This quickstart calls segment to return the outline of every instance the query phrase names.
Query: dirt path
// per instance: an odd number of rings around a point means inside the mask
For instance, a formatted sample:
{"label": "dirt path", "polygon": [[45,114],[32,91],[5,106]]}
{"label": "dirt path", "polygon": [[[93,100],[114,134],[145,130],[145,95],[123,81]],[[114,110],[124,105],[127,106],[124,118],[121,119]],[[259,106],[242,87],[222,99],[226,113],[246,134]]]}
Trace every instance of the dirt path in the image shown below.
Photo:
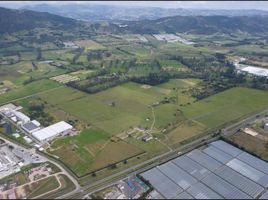
{"label": "dirt path", "polygon": [[43,196],[56,191],[60,189],[62,186],[62,185],[61,181],[60,181],[58,176],[56,174],[55,177],[57,180],[59,184],[60,185],[56,188],[52,190],[39,195],[34,197],[33,199],[37,199]]}

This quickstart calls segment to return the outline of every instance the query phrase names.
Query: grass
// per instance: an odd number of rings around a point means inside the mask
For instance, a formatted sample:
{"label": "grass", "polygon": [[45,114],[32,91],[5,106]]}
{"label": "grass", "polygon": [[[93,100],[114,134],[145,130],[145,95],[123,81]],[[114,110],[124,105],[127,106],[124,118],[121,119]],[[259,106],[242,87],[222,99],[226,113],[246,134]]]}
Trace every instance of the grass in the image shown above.
{"label": "grass", "polygon": [[[140,92],[129,89],[122,86],[120,86],[92,95],[91,95],[69,88],[65,88],[59,89],[55,94],[53,91],[45,94],[41,94],[40,97],[49,103],[54,105],[79,118],[111,134],[117,134],[129,128],[146,122],[146,118],[151,115],[151,111],[147,105],[152,103],[158,100],[156,97]],[[110,104],[115,101],[115,105],[113,108]],[[57,100],[53,97],[57,92]]]}
{"label": "grass", "polygon": [[79,177],[94,170],[105,167],[110,164],[126,159],[142,152],[140,149],[134,146],[123,141],[110,141],[110,135],[102,130],[94,129],[85,129],[78,135],[70,137],[61,138],[53,142],[49,151],[51,153],[56,155],[60,157],[62,161],[66,163]]}
{"label": "grass", "polygon": [[267,161],[268,161],[268,147],[267,142],[259,139],[247,134],[242,132],[238,132],[231,136],[226,138],[228,140],[234,143],[248,151]]}
{"label": "grass", "polygon": [[62,187],[57,191],[47,195],[46,196],[47,199],[55,199],[55,198],[65,194],[74,190],[75,188],[75,186],[69,178],[65,175],[60,175],[58,176],[60,181],[62,185]]}
{"label": "grass", "polygon": [[4,104],[4,103],[15,100],[18,98],[27,97],[25,96],[33,95],[39,92],[41,92],[61,86],[60,85],[60,84],[56,82],[49,80],[39,80],[41,81],[36,81],[19,88],[15,89],[0,96],[0,104]]}
{"label": "grass", "polygon": [[59,188],[59,184],[55,177],[53,176],[54,177],[49,177],[40,181],[38,181],[38,184],[33,187],[31,193],[26,197],[31,198],[35,198],[33,197],[38,196],[50,191],[51,191],[57,188],[58,186]]}
{"label": "grass", "polygon": [[217,94],[204,99],[195,103],[193,103],[189,106],[182,107],[181,109],[186,117],[190,119],[193,119],[205,125],[209,128],[215,128],[219,126],[249,114],[257,111],[263,108],[263,109],[268,107],[268,103],[267,99],[268,97],[268,93],[264,91],[240,87],[236,87]]}
{"label": "grass", "polygon": [[204,131],[205,127],[196,122],[190,121],[187,120],[182,123],[180,123],[180,125],[168,133],[165,138],[164,141],[166,143],[170,146],[174,148],[176,148],[180,142],[181,142],[188,139],[198,135],[202,133]]}

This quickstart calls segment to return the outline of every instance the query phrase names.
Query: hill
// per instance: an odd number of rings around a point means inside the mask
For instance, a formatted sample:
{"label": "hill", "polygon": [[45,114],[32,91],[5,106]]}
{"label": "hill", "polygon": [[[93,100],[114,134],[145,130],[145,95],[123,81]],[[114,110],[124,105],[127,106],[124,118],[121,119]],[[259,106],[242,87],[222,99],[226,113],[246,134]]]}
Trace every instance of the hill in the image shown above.
{"label": "hill", "polygon": [[63,17],[56,15],[44,12],[38,12],[27,10],[22,10],[8,9],[0,7],[0,33],[9,32],[7,33],[15,32],[23,30],[28,30],[36,28],[50,28],[65,29],[72,28],[78,25],[79,24],[76,20],[69,18]]}
{"label": "hill", "polygon": [[256,10],[216,10],[194,9],[189,9],[179,8],[169,9],[153,7],[129,7],[119,6],[86,4],[80,5],[76,4],[56,5],[42,4],[38,4],[40,5],[24,6],[23,8],[36,11],[44,12],[48,12],[59,15],[87,21],[115,21],[123,19],[128,21],[141,20],[150,19],[148,20],[153,20],[165,17],[176,16],[212,16],[216,15],[229,16],[247,16],[264,15],[268,15],[268,11]]}
{"label": "hill", "polygon": [[120,29],[127,31],[137,33],[154,33],[165,32],[169,33],[184,32],[200,34],[210,34],[219,32],[222,33],[234,33],[238,32],[255,33],[264,33],[268,31],[268,16],[239,16],[235,17],[221,16],[176,16],[174,17],[168,17],[155,20],[148,20],[136,21],[124,22],[125,26]]}

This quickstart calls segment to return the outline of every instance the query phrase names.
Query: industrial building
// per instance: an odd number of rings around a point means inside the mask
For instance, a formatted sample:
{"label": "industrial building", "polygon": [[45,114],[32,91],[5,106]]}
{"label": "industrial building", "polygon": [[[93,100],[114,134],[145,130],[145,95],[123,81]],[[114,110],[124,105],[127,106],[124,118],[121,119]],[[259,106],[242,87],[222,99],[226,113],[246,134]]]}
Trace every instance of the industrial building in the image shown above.
{"label": "industrial building", "polygon": [[38,141],[43,142],[49,141],[57,136],[61,135],[65,135],[69,133],[70,133],[71,129],[72,131],[73,126],[63,121],[57,123],[42,129],[34,132],[32,134]]}
{"label": "industrial building", "polygon": [[30,121],[26,123],[21,126],[27,133],[32,133],[40,129],[40,123],[38,121],[34,120],[32,121]]}
{"label": "industrial building", "polygon": [[186,199],[202,199],[206,198],[219,199],[261,199],[268,196],[266,190],[268,186],[268,163],[241,150],[223,141],[219,140],[211,143],[210,144],[199,149],[195,149],[188,153],[178,157],[168,162],[140,174],[143,178],[150,182],[150,183],[159,194],[165,198]]}

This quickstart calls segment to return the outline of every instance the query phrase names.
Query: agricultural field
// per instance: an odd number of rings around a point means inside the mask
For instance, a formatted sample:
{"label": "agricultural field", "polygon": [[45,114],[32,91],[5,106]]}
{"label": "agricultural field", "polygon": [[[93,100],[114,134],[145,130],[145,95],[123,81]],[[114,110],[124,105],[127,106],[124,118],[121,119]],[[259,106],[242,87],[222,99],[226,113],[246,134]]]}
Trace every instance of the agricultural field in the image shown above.
{"label": "agricultural field", "polygon": [[268,107],[267,97],[268,99],[268,93],[264,91],[239,87],[236,87],[217,94],[200,101],[194,103],[189,106],[183,107],[181,109],[186,117],[190,119],[195,120],[201,123],[210,128],[215,128],[219,126],[237,119],[249,114],[260,110]]}
{"label": "agricultural field", "polygon": [[59,139],[53,142],[48,150],[48,152],[58,156],[79,176],[85,175],[87,173],[109,166],[109,164],[116,163],[142,153],[142,150],[134,146],[116,138],[112,139],[110,135],[102,130],[96,129],[84,129],[80,134],[75,136]]}
{"label": "agricultural field", "polygon": [[6,93],[6,94],[0,96],[0,104],[4,104],[10,101],[12,101],[16,100],[20,98],[24,98],[31,95],[36,95],[36,93],[44,92],[48,90],[54,89],[61,86],[59,83],[49,80],[41,80],[29,84],[23,87],[20,87],[11,91]]}
{"label": "agricultural field", "polygon": [[105,47],[100,44],[92,40],[77,40],[73,42],[75,43],[74,44],[80,47],[84,47],[87,50],[91,50],[102,49]]}
{"label": "agricultural field", "polygon": [[256,155],[262,159],[268,161],[268,147],[267,142],[259,139],[250,135],[240,131],[241,132],[238,132],[229,137],[225,137],[226,140],[237,145],[241,148],[244,149],[249,152]]}

